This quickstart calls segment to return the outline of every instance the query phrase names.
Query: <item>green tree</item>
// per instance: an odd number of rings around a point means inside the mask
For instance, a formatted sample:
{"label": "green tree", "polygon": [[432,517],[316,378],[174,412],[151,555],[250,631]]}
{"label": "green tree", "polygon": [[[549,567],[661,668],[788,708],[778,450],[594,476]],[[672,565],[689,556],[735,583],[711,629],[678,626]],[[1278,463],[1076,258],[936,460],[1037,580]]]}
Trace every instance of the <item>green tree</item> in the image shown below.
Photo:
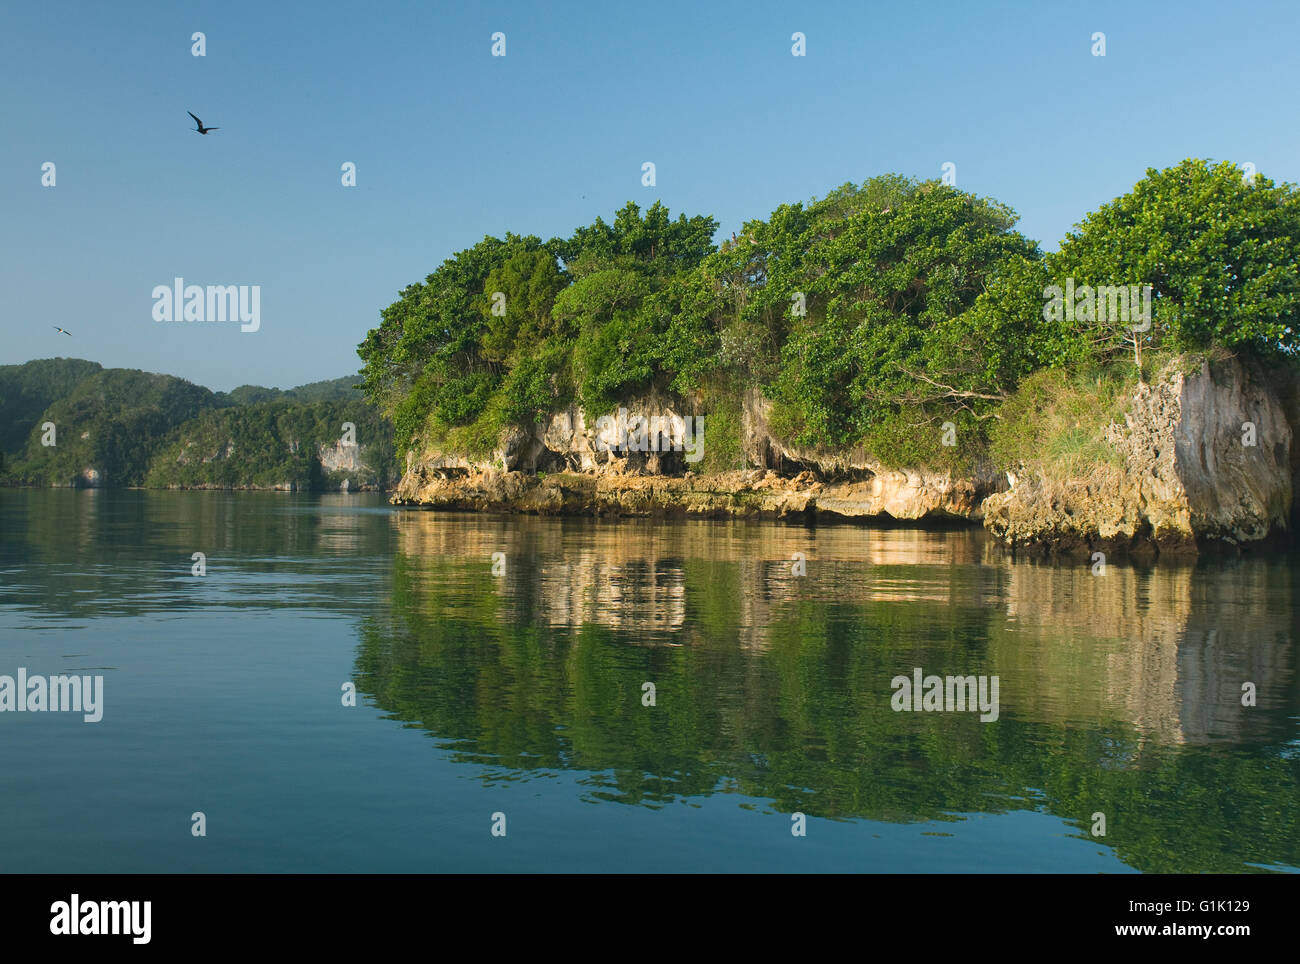
{"label": "green tree", "polygon": [[[1202,350],[1218,345],[1266,353],[1300,347],[1297,316],[1300,305],[1300,195],[1293,184],[1278,185],[1260,174],[1247,183],[1240,169],[1229,163],[1189,159],[1162,171],[1151,169],[1130,192],[1088,215],[1047,261],[1052,283],[1063,286],[1069,277],[1078,285],[1152,285],[1153,293],[1152,325],[1139,342],[1179,350]],[[1058,359],[1069,360],[1090,351],[1103,358],[1125,352],[1133,337],[1130,325],[1098,320],[1056,323],[1054,334]]]}
{"label": "green tree", "polygon": [[553,319],[552,310],[556,297],[568,283],[555,258],[545,247],[517,252],[489,273],[484,286],[483,310],[486,317],[486,329],[482,342],[482,354],[486,359],[503,363],[526,357],[536,347],[550,338],[566,333]]}
{"label": "green tree", "polygon": [[[984,357],[990,345],[963,338],[970,325],[959,320],[1005,267],[1039,258],[1036,246],[1012,230],[1017,216],[1006,206],[931,182],[915,183],[891,177],[880,183],[844,187],[805,212],[790,207],[773,216],[777,227],[755,225],[736,247],[744,257],[747,239],[766,251],[761,268],[751,265],[747,272],[758,292],[745,303],[740,316],[780,345],[779,366],[768,387],[783,408],[781,415],[804,444],[854,445],[878,430],[894,436],[888,424],[902,418],[911,433],[928,408],[976,410],[998,400],[970,377],[976,370],[1005,367]],[[977,352],[973,362],[952,350],[953,344],[964,341]]]}

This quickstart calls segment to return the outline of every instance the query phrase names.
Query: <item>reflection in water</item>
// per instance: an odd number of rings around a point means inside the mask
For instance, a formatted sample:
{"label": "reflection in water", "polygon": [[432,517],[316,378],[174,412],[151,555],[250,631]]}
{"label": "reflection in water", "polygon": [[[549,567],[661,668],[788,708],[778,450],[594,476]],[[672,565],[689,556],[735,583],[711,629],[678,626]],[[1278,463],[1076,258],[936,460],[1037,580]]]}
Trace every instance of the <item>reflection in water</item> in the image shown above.
{"label": "reflection in water", "polygon": [[[590,799],[656,806],[699,795],[733,791],[815,815],[897,821],[1043,806],[1087,831],[1094,811],[1108,814],[1107,844],[1138,869],[1165,871],[1300,865],[1300,766],[1285,744],[1297,738],[1296,570],[1280,556],[1139,569],[1112,564],[1099,576],[1085,563],[1055,565],[1012,560],[978,532],[760,525],[732,522],[671,523],[482,517],[408,511],[397,514],[392,606],[364,619],[359,684],[396,718],[418,723],[489,780],[522,779],[560,769],[584,770]],[[1002,717],[989,725],[961,713],[894,713],[889,680],[916,667],[941,675],[998,675]],[[656,706],[641,705],[642,683],[656,683]],[[1257,687],[1257,706],[1241,705],[1246,681]],[[504,573],[491,574],[495,552],[506,553]],[[794,554],[806,557],[806,574],[795,574]]]}
{"label": "reflection in water", "polygon": [[[361,608],[357,590],[365,577],[386,585],[392,534],[387,508],[358,509],[358,497],[335,493],[308,497],[276,493],[167,492],[29,489],[0,491],[0,603],[35,619],[143,615],[159,611],[182,613],[221,607],[325,608],[339,612]],[[194,552],[205,554],[207,576],[199,581],[192,576]]]}
{"label": "reflection in water", "polygon": [[[1007,621],[1029,635],[1053,640],[1052,647],[1027,646],[1017,633],[1002,659],[1025,674],[1045,674],[1041,684],[1027,689],[1023,697],[1044,719],[1122,720],[1164,742],[1262,741],[1284,739],[1290,727],[1285,709],[1296,706],[1293,632],[1295,575],[1284,559],[1262,560],[1159,566],[1143,572],[1109,565],[1103,576],[1094,576],[1087,565],[1064,567],[1026,564],[1012,566],[1006,607]],[[1257,708],[1242,707],[1242,683],[1253,682],[1258,690]],[[1036,666],[1023,661],[1033,655]]]}
{"label": "reflection in water", "polygon": [[[1097,577],[1086,562],[1058,565],[1012,559],[978,531],[478,516],[392,509],[361,496],[0,490],[0,612],[9,628],[112,630],[114,619],[163,613],[188,619],[187,638],[223,654],[234,616],[275,611],[340,621],[348,640],[356,626],[356,686],[391,718],[423,729],[461,772],[490,784],[530,781],[558,808],[613,802],[648,808],[713,799],[855,821],[947,820],[959,836],[964,815],[1043,809],[1076,826],[1078,835],[1140,870],[1166,872],[1300,867],[1300,691],[1295,634],[1300,577],[1294,554],[1140,568],[1112,563]],[[919,667],[927,674],[999,676],[999,720],[986,724],[970,713],[895,713],[890,681]],[[567,799],[550,778],[563,771],[580,782],[583,799]],[[402,774],[376,774],[384,793],[400,798]],[[37,634],[19,639],[10,662],[35,651]],[[196,550],[207,555],[208,577],[189,574]],[[1107,815],[1105,839],[1087,833],[1097,811]],[[1246,682],[1257,689],[1256,706],[1241,705]],[[238,653],[271,651],[277,641],[265,639]],[[1028,837],[1013,840],[1027,854],[1044,845]],[[655,683],[655,706],[641,702],[646,682]],[[493,553],[504,553],[504,571],[493,575]]]}

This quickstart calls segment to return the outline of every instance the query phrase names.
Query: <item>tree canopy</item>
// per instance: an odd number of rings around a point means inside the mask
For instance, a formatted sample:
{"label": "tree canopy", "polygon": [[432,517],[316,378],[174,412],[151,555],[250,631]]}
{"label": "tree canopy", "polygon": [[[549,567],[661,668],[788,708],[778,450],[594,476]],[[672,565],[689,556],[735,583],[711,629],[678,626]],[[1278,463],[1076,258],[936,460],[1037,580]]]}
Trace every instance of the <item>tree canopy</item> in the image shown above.
{"label": "tree canopy", "polygon": [[[938,183],[891,174],[843,185],[819,200],[783,205],[716,247],[712,217],[672,217],[660,202],[643,211],[632,203],[561,240],[506,234],[457,253],[421,283],[405,289],[360,346],[366,394],[395,421],[399,452],[430,444],[477,454],[494,449],[505,426],[526,424],[575,401],[595,415],[652,392],[736,406],[741,394],[754,388],[773,401],[772,429],[793,443],[824,448],[866,447],[888,462],[940,460],[938,425],[950,421],[975,438],[1026,376],[1042,368],[1105,365],[1143,347],[1176,351],[1220,346],[1258,353],[1294,352],[1300,288],[1300,211],[1295,188],[1258,176],[1248,182],[1231,164],[1189,160],[1163,171],[1150,170],[1133,190],[1086,217],[1049,256],[1015,230],[1017,215],[1007,205]],[[1049,292],[1067,281],[1101,305],[1150,286],[1153,317],[1148,327],[1093,308],[1051,313]]]}

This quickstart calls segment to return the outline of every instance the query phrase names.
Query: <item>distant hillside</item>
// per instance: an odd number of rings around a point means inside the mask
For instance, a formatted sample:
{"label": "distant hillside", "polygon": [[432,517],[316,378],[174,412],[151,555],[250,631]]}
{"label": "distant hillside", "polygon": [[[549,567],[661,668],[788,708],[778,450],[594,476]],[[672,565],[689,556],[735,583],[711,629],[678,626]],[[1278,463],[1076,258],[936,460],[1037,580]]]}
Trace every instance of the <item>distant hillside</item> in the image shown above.
{"label": "distant hillside", "polygon": [[393,454],[391,426],[365,401],[346,401],[287,402],[279,401],[206,411],[182,427],[177,438],[154,458],[145,483],[150,487],[183,487],[331,489],[387,488],[398,476]]}
{"label": "distant hillside", "polygon": [[363,393],[352,386],[359,384],[360,375],[355,375],[310,383],[295,388],[284,390],[251,385],[242,385],[223,395],[236,405],[250,405],[273,401],[314,402],[319,401],[343,401],[362,400]]}
{"label": "distant hillside", "polygon": [[[49,405],[29,428],[27,443],[12,473],[18,481],[57,485],[83,484],[116,487],[142,484],[151,457],[174,436],[181,424],[218,402],[212,391],[172,376],[122,369],[101,370],[78,382],[68,394]],[[43,423],[54,424],[54,445],[43,444]]]}
{"label": "distant hillside", "polygon": [[69,394],[79,382],[103,369],[98,363],[80,359],[53,358],[29,361],[25,364],[0,366],[0,453],[14,453],[22,448],[39,417],[54,401]]}
{"label": "distant hillside", "polygon": [[[358,488],[387,487],[395,478],[391,426],[352,388],[359,376],[346,376],[284,390],[244,384],[229,393],[211,391],[174,376],[124,369],[108,369],[88,360],[56,358],[0,367],[0,480],[12,484],[99,486]],[[355,425],[356,446],[344,439],[344,422]],[[46,423],[54,423],[53,445],[43,444]]]}

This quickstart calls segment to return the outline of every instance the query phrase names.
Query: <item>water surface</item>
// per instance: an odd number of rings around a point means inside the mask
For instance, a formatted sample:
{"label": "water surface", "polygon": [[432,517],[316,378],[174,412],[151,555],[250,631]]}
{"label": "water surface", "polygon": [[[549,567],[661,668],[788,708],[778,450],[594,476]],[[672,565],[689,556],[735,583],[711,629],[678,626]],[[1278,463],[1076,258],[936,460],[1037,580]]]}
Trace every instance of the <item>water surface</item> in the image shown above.
{"label": "water surface", "polygon": [[[0,712],[0,871],[999,871],[1172,872],[1293,870],[1300,866],[1300,684],[1296,676],[1297,558],[1280,555],[1138,567],[1015,561],[978,531],[507,517],[390,509],[379,496],[264,493],[0,490],[0,674],[103,674],[105,718],[91,725],[76,714]],[[925,674],[998,676],[1000,705],[995,723],[968,712],[894,712],[890,681],[919,667]],[[206,815],[207,837],[190,834],[195,811]],[[806,815],[806,837],[792,836],[792,813]],[[1242,684],[1254,683],[1256,706],[1242,706]],[[190,573],[197,552],[206,553],[207,576]],[[357,706],[343,706],[343,684],[356,685]],[[506,836],[492,836],[493,814],[505,815]],[[644,683],[655,685],[655,706],[643,705]]]}

